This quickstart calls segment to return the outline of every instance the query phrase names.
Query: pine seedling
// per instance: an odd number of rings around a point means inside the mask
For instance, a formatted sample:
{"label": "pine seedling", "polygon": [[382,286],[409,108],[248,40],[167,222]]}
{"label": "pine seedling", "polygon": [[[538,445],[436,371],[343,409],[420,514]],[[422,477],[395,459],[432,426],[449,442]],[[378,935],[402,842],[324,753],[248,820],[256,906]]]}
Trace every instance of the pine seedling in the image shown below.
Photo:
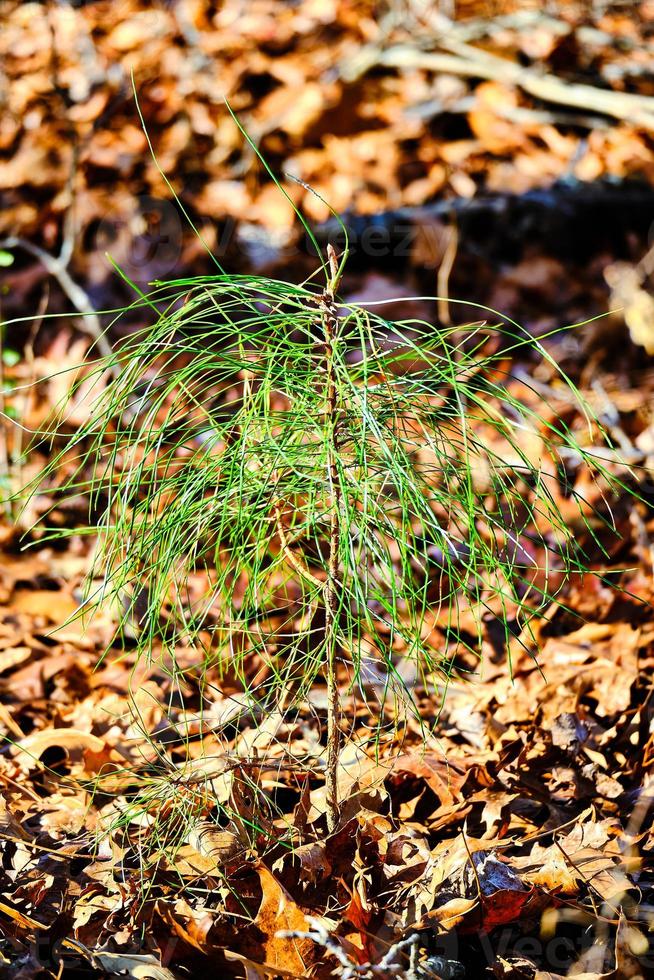
{"label": "pine seedling", "polygon": [[[555,599],[571,574],[584,568],[579,529],[592,542],[602,526],[611,527],[610,511],[599,514],[568,485],[564,515],[560,487],[563,476],[584,462],[609,488],[616,483],[593,455],[592,443],[601,435],[571,382],[559,371],[557,385],[579,404],[587,424],[578,436],[533,390],[510,375],[511,356],[528,351],[556,367],[544,347],[512,326],[499,353],[482,326],[446,331],[418,320],[391,322],[354,303],[342,306],[337,297],[342,268],[329,248],[323,287],[226,274],[162,282],[134,304],[150,312],[154,323],[125,340],[111,365],[99,361],[87,419],[49,469],[76,455],[76,471],[66,491],[87,494],[98,545],[86,605],[114,600],[123,610],[121,625],[135,627],[138,650],[146,656],[192,647],[199,666],[238,678],[253,710],[283,709],[312,695],[322,674],[327,687],[325,768],[328,827],[333,830],[339,821],[338,768],[344,733],[344,697],[354,690],[415,707],[415,689],[431,684],[443,693],[460,645],[479,653],[485,617],[492,616],[504,629],[506,645]],[[577,525],[569,520],[576,502]]]}

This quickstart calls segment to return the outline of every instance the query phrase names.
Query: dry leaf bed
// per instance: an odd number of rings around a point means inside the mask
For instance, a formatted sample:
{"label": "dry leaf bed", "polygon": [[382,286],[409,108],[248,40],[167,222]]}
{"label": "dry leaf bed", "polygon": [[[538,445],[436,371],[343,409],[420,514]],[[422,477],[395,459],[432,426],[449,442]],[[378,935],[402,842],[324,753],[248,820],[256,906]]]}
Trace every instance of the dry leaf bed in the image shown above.
{"label": "dry leaf bed", "polygon": [[[73,536],[65,547],[41,543],[22,554],[15,528],[3,525],[0,567],[0,779],[2,783],[0,901],[2,971],[10,976],[259,977],[498,977],[533,980],[574,974],[586,978],[651,976],[654,966],[649,934],[653,902],[651,822],[653,646],[651,508],[616,513],[623,538],[609,562],[626,592],[617,595],[591,576],[572,584],[568,611],[555,610],[537,634],[532,656],[515,644],[511,676],[490,621],[480,676],[458,675],[425,747],[416,721],[393,736],[390,716],[378,754],[349,751],[343,761],[344,822],[329,838],[321,810],[321,690],[305,711],[266,718],[244,715],[235,682],[200,689],[191,652],[180,653],[187,672],[178,684],[165,660],[135,664],[130,649],[112,647],[115,625],[111,609],[84,632],[72,616],[89,559],[89,542]],[[227,219],[235,219],[240,239],[223,238],[228,260],[259,241],[252,227],[265,227],[265,243],[288,244],[294,233],[291,212],[246,150],[221,101],[225,94],[276,170],[292,170],[336,207],[365,213],[423,204],[444,193],[470,197],[477,189],[521,191],[562,178],[653,177],[652,129],[635,119],[612,121],[531,97],[520,83],[378,63],[384,51],[411,38],[432,38],[433,30],[408,2],[399,17],[358,0],[313,0],[300,5],[186,0],[159,6],[127,0],[119,5],[1,3],[0,49],[9,94],[0,121],[1,234],[19,234],[52,251],[60,245],[74,172],[77,233],[72,269],[98,307],[112,294],[102,250],[108,248],[140,280],[198,261],[199,245],[161,212],[178,247],[134,257],[131,244],[143,231],[144,199],[166,196],[131,103],[129,72],[133,69],[159,160],[213,245]],[[462,38],[543,74],[626,93],[650,95],[652,3],[602,10],[603,5],[562,4],[535,26],[527,4],[494,4],[503,26],[484,36],[481,4],[457,4]],[[580,378],[607,407],[606,418],[648,469],[654,445],[649,403],[654,379],[623,346],[623,374],[599,374],[595,358]],[[579,282],[559,261],[531,254],[494,282],[493,303],[512,312],[527,293],[535,309],[554,291],[572,319],[582,307]],[[86,344],[70,329],[44,325],[35,363],[18,365],[18,381],[79,361]],[[44,273],[22,257],[11,271],[9,304],[32,311]],[[327,215],[316,197],[291,181],[284,186],[314,221]],[[35,424],[64,393],[61,376],[29,410]],[[370,706],[353,700],[348,713],[361,742],[370,730]],[[385,299],[385,283],[372,272],[363,283],[369,297]],[[419,712],[433,726],[442,705],[424,695]],[[597,328],[583,342],[603,350],[608,335]],[[22,519],[25,527],[49,505],[44,498]],[[30,477],[43,460],[35,453],[20,476]],[[584,351],[573,343],[565,354],[576,364]],[[74,503],[60,521],[75,525]]]}
{"label": "dry leaf bed", "polygon": [[[617,593],[592,574],[571,584],[567,609],[552,609],[527,652],[517,643],[511,652],[512,678],[492,618],[487,623],[483,665],[470,677],[464,660],[442,706],[433,695],[418,694],[419,715],[434,730],[423,747],[418,720],[405,720],[395,734],[389,713],[377,752],[367,744],[375,703],[352,699],[347,712],[360,748],[347,747],[342,758],[343,823],[328,837],[324,815],[322,690],[304,710],[255,717],[244,711],[235,679],[211,677],[203,688],[192,651],[178,651],[184,676],[173,679],[166,658],[134,664],[129,642],[114,642],[115,613],[110,610],[87,625],[71,619],[90,557],[88,540],[72,537],[65,548],[32,539],[33,549],[21,554],[15,529],[6,526],[0,574],[0,724],[5,743],[0,758],[3,833],[0,905],[4,967],[19,976],[99,976],[195,976],[210,969],[225,977],[318,976],[481,976],[488,967],[500,978],[564,977],[574,963],[587,977],[650,975],[649,927],[652,898],[651,803],[653,645],[651,520],[646,505],[625,512],[614,511],[622,534],[608,561],[623,590]],[[627,376],[603,378],[607,399],[614,397],[624,434],[648,465],[652,427]],[[34,519],[50,505],[42,495],[22,521]],[[75,507],[54,512],[55,520],[75,525]],[[45,410],[35,401],[34,419]]]}

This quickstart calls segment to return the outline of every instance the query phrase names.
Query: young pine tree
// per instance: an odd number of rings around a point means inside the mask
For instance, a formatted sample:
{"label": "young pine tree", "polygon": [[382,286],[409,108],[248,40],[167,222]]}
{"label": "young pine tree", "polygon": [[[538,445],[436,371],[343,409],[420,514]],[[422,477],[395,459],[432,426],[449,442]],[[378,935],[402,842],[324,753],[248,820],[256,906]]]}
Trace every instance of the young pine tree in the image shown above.
{"label": "young pine tree", "polygon": [[[265,710],[308,696],[322,674],[327,686],[325,766],[329,828],[339,821],[338,766],[344,727],[343,698],[355,685],[365,692],[372,675],[377,696],[414,704],[414,686],[446,682],[458,644],[479,650],[484,615],[501,622],[507,641],[548,605],[584,560],[574,536],[584,525],[591,540],[600,519],[568,486],[565,518],[560,506],[560,474],[585,461],[603,479],[610,480],[592,456],[593,423],[584,430],[586,445],[525,386],[523,398],[509,373],[511,356],[526,351],[554,363],[535,340],[508,333],[498,354],[482,327],[450,333],[425,322],[389,322],[355,304],[339,305],[337,294],[342,269],[329,248],[324,288],[225,274],[160,284],[136,304],[151,312],[152,324],[123,343],[111,364],[100,362],[88,420],[73,438],[79,466],[68,486],[88,494],[100,542],[90,581],[103,584],[89,593],[89,603],[119,598],[126,609],[123,622],[136,621],[139,650],[148,653],[192,645],[201,665],[238,675],[252,704]],[[412,681],[398,667],[398,658],[415,666]],[[577,398],[573,385],[559,372],[557,383]],[[253,682],[248,667],[255,655],[262,666]],[[580,522],[575,530],[568,517],[575,499]]]}

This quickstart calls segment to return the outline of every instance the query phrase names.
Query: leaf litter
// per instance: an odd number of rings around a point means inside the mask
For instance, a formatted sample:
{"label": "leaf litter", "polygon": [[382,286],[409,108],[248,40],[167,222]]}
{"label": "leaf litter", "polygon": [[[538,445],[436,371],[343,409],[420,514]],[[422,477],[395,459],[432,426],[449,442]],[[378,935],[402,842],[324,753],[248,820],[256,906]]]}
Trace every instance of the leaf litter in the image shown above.
{"label": "leaf litter", "polygon": [[[319,686],[312,705],[259,716],[241,698],[236,678],[211,676],[200,687],[191,648],[176,650],[177,670],[160,654],[136,663],[127,638],[116,639],[117,611],[109,608],[85,623],[74,616],[94,545],[74,534],[75,512],[52,514],[74,532],[56,547],[34,527],[28,552],[20,553],[20,528],[6,527],[0,571],[0,726],[5,743],[0,758],[2,855],[0,903],[4,963],[26,976],[63,970],[75,975],[184,976],[212,967],[226,977],[323,976],[466,976],[489,967],[497,977],[562,976],[601,949],[603,959],[582,976],[628,976],[617,963],[648,964],[652,886],[651,696],[654,672],[650,550],[643,547],[654,527],[645,503],[639,524],[617,504],[615,516],[623,538],[598,572],[619,576],[620,590],[608,589],[596,574],[575,577],[565,599],[512,645],[510,673],[489,612],[485,626],[482,662],[461,660],[441,704],[415,686],[419,717],[383,718],[380,738],[366,750],[366,731],[374,726],[375,699],[349,695],[347,714],[358,743],[344,748],[339,772],[344,818],[334,835],[326,829]],[[51,506],[46,489],[31,505],[37,515]],[[562,962],[560,975],[550,970],[553,948]],[[609,376],[603,379],[607,399],[612,397]]]}
{"label": "leaf litter", "polygon": [[[518,980],[649,976],[652,970],[651,926],[654,894],[652,824],[654,620],[651,614],[654,522],[649,503],[615,512],[623,537],[601,569],[622,585],[617,593],[591,574],[573,581],[565,602],[512,649],[510,676],[489,614],[481,664],[461,662],[441,705],[416,689],[419,713],[432,735],[410,717],[367,752],[347,747],[341,760],[342,824],[330,837],[325,824],[320,699],[291,715],[257,716],[243,703],[235,678],[208,678],[208,692],[199,686],[191,651],[179,650],[180,674],[161,656],[137,664],[128,645],[117,646],[115,609],[82,624],[74,616],[93,551],[90,540],[71,534],[65,547],[34,538],[22,553],[18,535],[51,506],[45,495],[31,503],[18,528],[8,519],[1,529],[0,596],[0,851],[0,962],[7,975],[179,978],[211,971],[223,977],[496,977]],[[58,133],[72,121],[81,142],[77,206],[82,234],[111,211],[132,220],[137,184],[155,194],[161,180],[150,163],[137,181],[147,146],[125,103],[126,73],[158,67],[139,90],[164,169],[197,191],[197,208],[263,226],[283,243],[294,234],[290,214],[271,185],[253,177],[253,160],[235,138],[221,103],[226,90],[258,145],[339,208],[364,212],[423,203],[444,190],[470,196],[483,183],[496,191],[526,189],[573,172],[578,179],[653,174],[648,127],[628,116],[610,128],[600,116],[576,118],[530,97],[523,75],[516,81],[431,71],[418,57],[402,71],[396,67],[407,25],[377,22],[371,5],[317,2],[273,12],[269,3],[225,4],[218,15],[203,1],[177,3],[175,13],[130,0],[119,23],[111,23],[104,4],[58,6],[45,15],[38,4],[7,4],[2,38],[12,100],[0,128],[1,146],[15,148],[0,166],[0,185],[12,193],[3,230],[53,245],[65,207],[69,166]],[[599,74],[610,89],[648,92],[639,65],[648,49],[653,5],[643,3],[639,21],[611,10],[588,17],[577,5],[536,27],[507,6],[503,31],[484,36],[483,18],[457,21],[462,46],[476,36],[496,54],[589,82]],[[579,379],[589,399],[605,400],[612,425],[647,473],[652,461],[651,372],[634,362],[600,365]],[[26,427],[37,429],[67,392],[62,363],[78,363],[87,343],[66,327],[47,330],[35,362],[13,367],[18,385],[33,377],[50,378],[21,410]],[[505,298],[544,289],[566,269],[530,256],[500,281]],[[363,744],[375,703],[352,696],[347,713]],[[106,271],[91,248],[76,260],[86,283],[104,281]],[[316,220],[326,217],[317,198],[290,181],[286,190]],[[621,301],[632,338],[649,348],[641,310]],[[43,119],[42,96],[64,88],[68,115]],[[9,282],[21,302],[35,284],[20,269]],[[38,449],[20,465],[22,481],[43,465]],[[190,149],[204,142],[203,172],[193,174]],[[84,399],[78,398],[68,421],[84,420]],[[74,529],[74,503],[56,519]],[[52,36],[60,53],[59,78],[53,75]],[[332,38],[320,60],[316,36]],[[326,64],[338,66],[331,83],[324,83]],[[186,243],[182,261],[191,262],[194,245]],[[408,28],[426,30],[422,13]],[[111,105],[112,130],[100,123]],[[590,30],[595,57],[585,60]],[[638,304],[641,274],[630,297]]]}

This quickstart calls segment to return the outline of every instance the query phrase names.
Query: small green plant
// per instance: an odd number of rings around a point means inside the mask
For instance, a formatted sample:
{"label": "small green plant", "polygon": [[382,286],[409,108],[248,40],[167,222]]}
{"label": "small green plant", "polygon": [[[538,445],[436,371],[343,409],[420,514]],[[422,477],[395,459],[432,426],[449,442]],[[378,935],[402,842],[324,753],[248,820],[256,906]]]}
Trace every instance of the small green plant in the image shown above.
{"label": "small green plant", "polygon": [[[344,734],[343,697],[355,688],[411,707],[417,687],[434,684],[443,694],[460,646],[480,652],[484,617],[493,616],[505,632],[506,645],[557,597],[571,573],[585,568],[579,529],[592,542],[600,526],[611,527],[610,511],[599,515],[568,485],[567,496],[577,504],[578,527],[563,515],[556,492],[564,473],[583,462],[609,487],[616,484],[592,454],[600,430],[586,414],[586,427],[577,434],[541,404],[535,392],[506,373],[511,357],[522,351],[549,361],[560,385],[585,408],[573,386],[539,343],[512,326],[499,353],[484,326],[445,331],[420,320],[391,322],[355,304],[340,305],[337,294],[344,265],[329,248],[323,287],[225,274],[160,283],[134,305],[151,312],[153,324],[128,338],[117,353],[84,373],[90,417],[48,467],[50,474],[76,454],[76,473],[62,490],[89,496],[92,530],[100,539],[86,602],[120,601],[123,626],[135,625],[139,652],[154,656],[164,649],[174,661],[180,644],[195,649],[199,666],[237,677],[253,709],[269,711],[307,698],[322,674],[327,686],[326,784],[328,826],[334,830],[339,818],[338,763]],[[397,666],[400,659],[414,669],[412,680]]]}
{"label": "small green plant", "polygon": [[[356,303],[339,304],[338,291],[347,257],[328,247],[322,286],[226,273],[215,260],[217,275],[159,282],[118,315],[149,314],[152,324],[129,337],[113,355],[94,325],[95,346],[104,356],[82,370],[70,397],[88,404],[88,419],[52,458],[42,478],[62,494],[89,498],[89,532],[99,539],[84,608],[110,601],[121,611],[119,625],[137,639],[137,654],[165,659],[179,672],[178,649],[195,651],[194,673],[210,671],[238,681],[252,712],[286,710],[313,695],[319,676],[326,680],[326,813],[330,831],[339,823],[338,765],[345,732],[343,704],[348,693],[375,691],[377,718],[392,697],[394,712],[416,709],[415,692],[430,685],[438,692],[436,715],[461,647],[479,656],[486,616],[500,624],[507,649],[560,596],[571,574],[585,571],[584,540],[601,552],[600,531],[614,531],[608,495],[625,486],[602,465],[593,445],[607,440],[579,393],[542,345],[507,319],[507,328],[442,328],[419,320],[389,321]],[[548,363],[556,385],[573,403],[582,426],[576,433],[529,384],[511,373],[512,358],[528,355]],[[576,492],[571,474],[583,464],[602,482],[601,513]],[[235,118],[236,124],[273,180],[271,169]],[[195,227],[162,170],[158,169],[188,221]],[[310,228],[297,213],[318,255],[320,250]]]}

